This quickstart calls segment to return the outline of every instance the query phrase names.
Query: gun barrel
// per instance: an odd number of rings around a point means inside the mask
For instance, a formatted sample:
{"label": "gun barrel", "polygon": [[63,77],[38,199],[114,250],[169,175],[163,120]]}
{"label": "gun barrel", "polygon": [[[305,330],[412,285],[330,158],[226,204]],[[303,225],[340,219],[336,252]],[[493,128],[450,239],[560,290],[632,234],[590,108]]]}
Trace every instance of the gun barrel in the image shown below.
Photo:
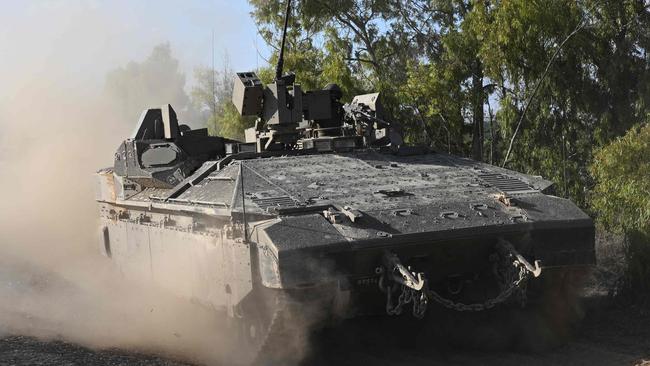
{"label": "gun barrel", "polygon": [[278,61],[276,68],[276,80],[279,80],[282,76],[283,71],[284,53],[286,36],[288,24],[291,8],[291,0],[287,0],[286,13],[285,12],[284,26],[282,36],[280,51]]}

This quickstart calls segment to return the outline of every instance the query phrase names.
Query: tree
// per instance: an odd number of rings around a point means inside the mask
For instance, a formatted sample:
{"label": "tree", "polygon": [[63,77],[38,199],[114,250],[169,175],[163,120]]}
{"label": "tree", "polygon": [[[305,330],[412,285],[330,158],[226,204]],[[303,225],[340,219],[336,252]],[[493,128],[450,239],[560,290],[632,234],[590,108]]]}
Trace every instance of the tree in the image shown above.
{"label": "tree", "polygon": [[173,57],[170,43],[164,43],[154,47],[149,56],[143,62],[130,62],[125,66],[117,68],[107,73],[105,84],[105,93],[109,99],[115,103],[121,118],[131,123],[135,122],[143,110],[148,107],[155,107],[169,103],[178,111],[188,113],[189,99],[185,91],[185,76],[179,69],[179,61]]}
{"label": "tree", "polygon": [[627,241],[626,253],[627,257],[626,286],[630,289],[641,290],[650,296],[650,124],[646,124],[630,129],[623,137],[619,138],[597,151],[590,169],[596,181],[595,187],[591,195],[592,206],[598,213],[599,222],[609,230],[625,233]]}
{"label": "tree", "polygon": [[231,102],[233,89],[233,82],[235,74],[230,67],[227,55],[224,59],[224,67],[220,70],[215,70],[211,68],[199,67],[195,69],[194,76],[196,82],[191,92],[191,97],[192,105],[198,110],[202,120],[207,128],[210,134],[234,139],[243,140],[245,129],[253,126],[254,119],[241,116]]}
{"label": "tree", "polygon": [[[406,69],[406,62],[411,56],[416,58],[415,44],[405,36],[403,25],[398,22],[391,22],[395,17],[392,7],[392,1],[346,0],[329,1],[323,0],[307,0],[294,3],[293,12],[286,53],[285,68],[299,71],[296,79],[307,88],[322,87],[331,81],[340,84],[346,98],[351,98],[355,93],[377,91],[382,92],[384,103],[390,113],[396,116],[399,112],[399,103],[395,97],[400,84],[405,83]],[[270,46],[275,47],[280,43],[278,39],[283,19],[284,1],[278,0],[249,0],[254,9],[253,15],[260,29],[260,33]],[[277,49],[270,61],[277,61]]]}
{"label": "tree", "polygon": [[[484,11],[485,6],[480,3],[476,7],[472,1],[380,0],[341,0],[337,1],[307,0],[299,3],[295,12],[293,33],[289,36],[302,35],[308,40],[320,39],[322,43],[337,45],[322,54],[315,53],[308,57],[306,70],[321,70],[319,63],[334,59],[339,61],[331,68],[346,76],[358,90],[380,91],[390,119],[398,120],[404,125],[407,141],[416,142],[435,139],[434,143],[443,143],[455,152],[463,154],[471,152],[478,161],[483,159],[483,133],[484,107],[487,100],[484,84],[482,61],[478,57],[478,35],[466,20],[473,11]],[[281,24],[281,8],[279,0],[250,0],[255,9],[254,15],[264,37],[271,44],[278,44],[275,39]],[[467,148],[467,137],[471,139],[471,149]]]}
{"label": "tree", "polygon": [[[515,169],[543,175],[560,184],[560,193],[586,205],[585,194],[592,181],[587,168],[592,158],[592,149],[606,143],[643,119],[647,110],[649,70],[647,57],[649,16],[648,7],[639,1],[593,1],[579,2],[565,1],[547,2],[525,1],[503,1],[493,4],[484,14],[487,20],[480,51],[485,66],[486,76],[495,83],[499,105],[497,120],[500,126],[502,140],[509,141],[518,130],[517,121],[522,123],[521,131],[515,136],[512,157],[508,166]],[[507,151],[508,145],[501,145],[500,150]],[[529,104],[527,113],[523,115],[525,104]]]}
{"label": "tree", "polygon": [[[318,86],[326,76],[348,80],[348,90],[383,92],[390,118],[402,122],[407,142],[428,142],[442,150],[495,162],[503,161],[507,167],[527,173],[544,176],[558,183],[560,195],[571,198],[586,208],[586,195],[594,182],[588,169],[593,156],[593,149],[602,146],[642,121],[650,107],[650,31],[650,6],[644,0],[584,0],[580,1],[480,0],[305,0],[297,3],[289,36],[288,65],[298,72],[298,78],[305,86]],[[272,45],[278,44],[284,0],[250,0],[262,36]]]}
{"label": "tree", "polygon": [[[470,155],[476,160],[484,160],[484,110],[488,96],[484,82],[483,60],[479,57],[480,38],[487,24],[474,25],[479,21],[484,21],[485,17],[478,16],[485,11],[485,5],[480,2],[459,0],[449,1],[431,1],[409,0],[396,5],[401,22],[409,26],[406,32],[413,33],[413,38],[422,43],[419,62],[409,64],[408,80],[402,96],[420,111],[425,122],[432,129],[443,130],[448,134],[437,134],[435,143],[439,146],[447,146],[450,151],[465,155]],[[408,16],[414,12],[419,15],[414,18]]]}

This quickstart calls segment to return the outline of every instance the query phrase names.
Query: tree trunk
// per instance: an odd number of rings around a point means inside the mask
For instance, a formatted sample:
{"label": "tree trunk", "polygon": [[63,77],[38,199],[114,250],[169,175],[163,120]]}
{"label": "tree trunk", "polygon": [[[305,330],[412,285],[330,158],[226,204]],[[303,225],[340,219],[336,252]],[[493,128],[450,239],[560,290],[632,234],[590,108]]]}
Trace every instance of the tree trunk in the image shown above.
{"label": "tree trunk", "polygon": [[481,61],[476,59],[474,63],[474,68],[472,78],[473,110],[473,125],[472,148],[472,156],[474,160],[481,161],[483,160],[484,128],[484,103],[485,99],[483,87],[483,71]]}
{"label": "tree trunk", "polygon": [[497,142],[498,144],[497,137],[498,135],[495,130],[495,118],[491,107],[489,102],[489,100],[487,104],[488,110],[488,126],[490,133],[490,147],[489,160],[489,164],[494,164],[495,161],[499,161],[499,158],[497,154]]}

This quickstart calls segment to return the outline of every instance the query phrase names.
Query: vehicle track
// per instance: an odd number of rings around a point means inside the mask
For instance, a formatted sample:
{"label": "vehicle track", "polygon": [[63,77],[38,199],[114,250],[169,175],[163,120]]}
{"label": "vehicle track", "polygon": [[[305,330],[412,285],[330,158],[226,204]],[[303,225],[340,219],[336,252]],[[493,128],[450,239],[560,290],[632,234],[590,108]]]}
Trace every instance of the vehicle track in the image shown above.
{"label": "vehicle track", "polygon": [[[603,311],[595,310],[589,314],[575,338],[566,345],[542,352],[532,353],[509,351],[482,351],[462,349],[436,344],[413,346],[409,344],[408,336],[379,331],[383,324],[375,319],[346,324],[317,333],[314,337],[307,358],[300,364],[306,366],[343,365],[355,366],[360,365],[391,366],[400,365],[424,366],[449,365],[638,365],[650,366],[650,314],[643,314],[642,309],[616,308]],[[0,365],[90,365],[94,366],[143,365],[187,366],[191,364],[165,357],[143,354],[130,350],[108,350],[96,351],[55,340],[43,341],[28,337],[7,336],[0,340]],[[367,332],[358,332],[361,327],[370,325],[364,322],[372,322]],[[353,337],[337,336],[345,332]]]}
{"label": "vehicle track", "polygon": [[[613,270],[608,267],[596,272],[583,299],[586,316],[572,340],[560,347],[534,353],[500,349],[491,351],[455,348],[442,339],[430,339],[399,330],[394,318],[368,318],[349,321],[314,334],[306,350],[307,357],[301,362],[301,366],[352,365],[394,366],[399,365],[425,366],[448,365],[637,365],[650,366],[650,305],[640,306],[612,303],[605,294],[612,288],[616,276],[611,274]],[[22,268],[0,259],[0,287],[6,297],[0,297],[0,365],[107,366],[125,365],[147,366],[152,365],[186,366],[194,365],[177,357],[135,349],[115,349],[95,350],[64,342],[59,334],[62,324],[10,306],[7,298],[38,292],[54,286],[58,290],[70,288],[74,291],[74,286],[51,274],[29,267]],[[620,253],[604,248],[600,266],[606,265],[608,259],[621,257]],[[23,334],[44,335],[43,341]],[[435,321],[425,326],[432,328],[438,325]],[[18,328],[11,328],[11,324],[17,324]]]}
{"label": "vehicle track", "polygon": [[409,347],[402,344],[395,346],[395,339],[401,335],[379,334],[375,332],[370,340],[353,344],[341,342],[330,334],[319,345],[318,341],[312,356],[303,364],[312,366],[331,365],[364,365],[368,364],[380,366],[407,365],[421,366],[430,365],[650,365],[650,316],[614,308],[599,314],[590,314],[576,334],[574,339],[562,346],[538,352],[530,352],[506,350],[488,351],[461,349],[443,345],[439,343],[429,346]]}

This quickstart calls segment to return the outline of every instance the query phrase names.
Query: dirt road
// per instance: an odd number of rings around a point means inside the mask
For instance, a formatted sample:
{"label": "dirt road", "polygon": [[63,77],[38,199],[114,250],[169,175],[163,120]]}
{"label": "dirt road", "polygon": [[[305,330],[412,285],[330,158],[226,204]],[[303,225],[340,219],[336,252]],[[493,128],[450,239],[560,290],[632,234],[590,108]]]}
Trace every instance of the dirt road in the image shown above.
{"label": "dirt road", "polygon": [[[593,310],[588,314],[575,338],[566,345],[539,353],[507,351],[483,351],[461,350],[438,343],[427,346],[409,346],[408,335],[386,334],[381,331],[382,323],[376,321],[346,325],[330,329],[315,336],[310,354],[302,364],[306,366],[337,365],[375,365],[379,366],[400,365],[609,365],[641,365],[650,366],[650,313],[643,313],[643,309],[619,307],[605,310]],[[96,351],[57,341],[40,341],[30,337],[7,336],[0,341],[0,365],[104,365],[108,366],[123,365],[165,365],[174,366],[189,365],[181,361],[120,350],[110,350]]]}
{"label": "dirt road", "polygon": [[[598,240],[599,267],[594,273],[583,295],[585,317],[571,339],[563,345],[538,352],[513,351],[509,345],[496,342],[503,334],[488,334],[484,342],[469,348],[459,349],[445,338],[426,332],[445,323],[454,327],[454,321],[438,316],[425,325],[424,332],[417,333],[398,331],[394,319],[378,318],[356,320],[316,333],[309,344],[303,366],[346,365],[364,365],[383,366],[406,365],[420,366],[451,365],[650,365],[650,306],[633,306],[614,302],[605,296],[613,287],[620,270],[621,246],[605,245],[612,240]],[[111,323],[86,324],[97,320],[98,314],[116,311],[106,306],[99,307],[94,299],[95,292],[84,292],[79,296],[77,287],[32,267],[17,267],[14,262],[0,260],[0,365],[106,366],[127,365],[192,365],[187,360],[196,352],[186,352],[184,356],[163,355],[152,351],[142,352],[132,348],[95,350],[60,341],[62,333],[82,344],[98,344],[96,339],[91,343],[87,338],[97,332],[108,331],[107,327],[117,328],[120,342],[124,336],[118,331],[131,324],[119,317],[109,317]],[[167,336],[174,340],[184,340],[192,344],[204,338],[198,330],[200,322],[188,323],[190,327]],[[164,333],[176,327],[161,327],[146,323],[141,334],[130,330],[138,338],[154,338],[151,333]],[[181,311],[171,312],[175,316],[197,311],[193,308],[180,307]],[[471,326],[462,327],[461,336],[477,331]],[[52,300],[60,300],[65,300],[57,313]],[[525,329],[533,325],[526,322],[510,320]],[[45,335],[45,340],[21,336],[25,334]],[[156,334],[162,337],[157,344],[170,344],[164,334]],[[96,337],[108,346],[121,343],[106,341],[105,337]],[[169,323],[169,315],[154,319]],[[214,346],[210,346],[209,352],[214,354]],[[130,344],[151,344],[132,341]]]}
{"label": "dirt road", "polygon": [[[476,365],[636,365],[643,364],[650,365],[650,316],[640,314],[639,309],[629,310],[611,309],[591,313],[584,321],[574,338],[565,345],[538,352],[504,351],[480,351],[454,348],[439,341],[430,346],[408,347],[408,335],[374,333],[353,343],[344,343],[332,335],[336,330],[331,331],[321,345],[316,344],[317,350],[304,365]],[[398,337],[407,337],[406,344],[394,345]]]}

